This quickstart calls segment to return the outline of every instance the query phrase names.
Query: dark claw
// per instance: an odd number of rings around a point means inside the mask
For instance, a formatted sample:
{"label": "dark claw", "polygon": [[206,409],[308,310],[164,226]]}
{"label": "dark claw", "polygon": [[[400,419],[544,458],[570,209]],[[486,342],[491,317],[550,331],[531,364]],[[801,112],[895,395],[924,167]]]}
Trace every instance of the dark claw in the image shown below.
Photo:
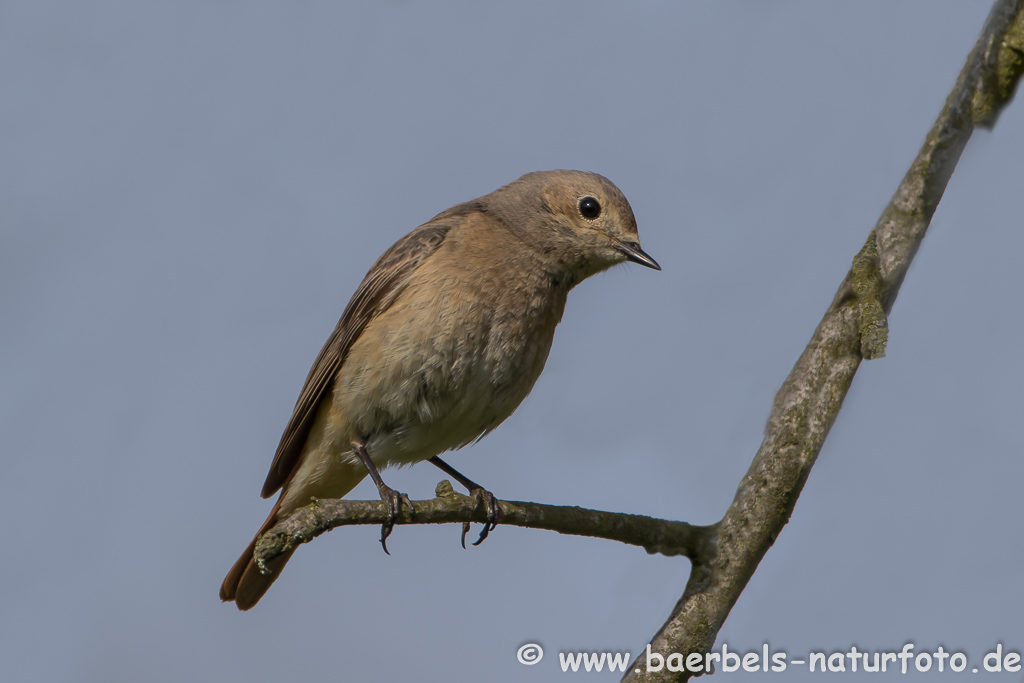
{"label": "dark claw", "polygon": [[[486,522],[477,541],[472,544],[475,546],[479,545],[497,525],[500,509],[493,494],[460,473],[439,457],[435,456],[428,460],[447,474],[454,478],[469,491],[470,495],[477,500],[477,506],[483,503],[486,507]],[[470,522],[464,522],[461,541],[462,547],[465,548],[465,539],[470,527]]]}
{"label": "dark claw", "polygon": [[[488,536],[491,531],[496,528],[500,512],[500,508],[494,495],[490,492],[482,488],[477,488],[471,491],[471,495],[478,501],[478,505],[485,505],[487,513],[486,520],[478,538],[472,545],[477,546],[481,544]],[[465,536],[469,526],[466,522],[463,528],[462,542],[465,549]]]}
{"label": "dark claw", "polygon": [[380,496],[387,509],[388,515],[387,520],[382,524],[380,541],[385,554],[390,555],[386,545],[386,540],[392,532],[403,501],[412,514],[413,508],[410,500],[406,494],[400,493],[384,485],[380,490]]}

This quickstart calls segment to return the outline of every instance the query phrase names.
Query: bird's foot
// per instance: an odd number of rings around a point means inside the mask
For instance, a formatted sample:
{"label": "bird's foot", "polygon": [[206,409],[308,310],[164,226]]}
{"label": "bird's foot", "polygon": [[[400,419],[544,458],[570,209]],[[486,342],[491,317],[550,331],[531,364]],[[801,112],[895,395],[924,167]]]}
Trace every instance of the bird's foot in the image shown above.
{"label": "bird's foot", "polygon": [[[470,490],[470,495],[477,500],[477,508],[481,505],[485,506],[486,512],[486,520],[478,538],[472,545],[477,546],[481,544],[488,536],[490,532],[497,526],[498,521],[498,517],[501,511],[496,498],[492,493],[481,487],[477,487]],[[466,549],[466,536],[470,527],[470,522],[464,522],[463,527],[461,541],[462,547]]]}
{"label": "bird's foot", "polygon": [[400,512],[403,501],[412,515],[414,511],[414,509],[408,496],[382,484],[378,487],[381,499],[385,506],[387,511],[387,519],[382,525],[380,542],[385,553],[390,555],[386,545],[386,541],[393,529],[396,520]]}

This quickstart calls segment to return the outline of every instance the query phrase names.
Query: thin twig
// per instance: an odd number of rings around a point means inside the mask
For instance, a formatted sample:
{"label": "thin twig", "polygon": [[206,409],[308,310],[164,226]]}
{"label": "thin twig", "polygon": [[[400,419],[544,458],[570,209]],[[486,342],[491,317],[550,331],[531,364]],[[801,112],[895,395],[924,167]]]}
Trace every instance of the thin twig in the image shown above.
{"label": "thin twig", "polygon": [[[710,545],[714,527],[701,527],[682,522],[629,514],[608,512],[576,507],[547,505],[516,501],[498,501],[500,509],[499,524],[556,531],[560,533],[607,539],[642,547],[648,552],[702,558],[711,555]],[[339,500],[321,500],[296,511],[281,521],[259,539],[254,553],[260,567],[273,558],[336,527],[350,525],[382,524],[388,515],[381,501]],[[395,524],[436,524],[486,521],[486,513],[476,499],[456,493],[448,480],[438,483],[435,499],[413,501],[413,514],[403,507]]]}

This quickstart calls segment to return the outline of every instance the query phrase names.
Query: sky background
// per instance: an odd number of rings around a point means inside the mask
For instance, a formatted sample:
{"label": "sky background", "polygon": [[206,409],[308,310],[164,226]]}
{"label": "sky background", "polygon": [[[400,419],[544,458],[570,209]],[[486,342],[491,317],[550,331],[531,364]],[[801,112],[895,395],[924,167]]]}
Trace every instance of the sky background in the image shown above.
{"label": "sky background", "polygon": [[[619,185],[634,207],[644,248],[663,265],[661,273],[626,264],[582,283],[571,295],[544,374],[520,409],[492,435],[447,460],[501,498],[583,506],[708,523],[722,517],[759,444],[771,401],[925,137],[983,25],[990,3],[957,1],[761,2],[34,2],[8,0],[0,6],[0,511],[5,526],[0,577],[0,677],[9,681],[133,681],[559,680],[558,651],[642,651],[683,591],[690,564],[611,542],[500,526],[480,548],[460,549],[458,526],[396,528],[385,557],[375,527],[339,529],[300,549],[267,597],[248,614],[218,602],[219,583],[271,508],[258,494],[305,375],[368,266],[396,239],[450,205],[482,195],[528,171],[569,167],[602,173]],[[733,609],[715,648],[807,652],[861,650],[963,651],[975,667],[994,646],[1023,650],[1024,366],[1020,353],[1021,195],[1024,105],[1018,102],[967,146],[891,315],[887,358],[863,364],[791,519]],[[430,498],[442,473],[425,464],[383,476],[414,499]],[[516,663],[516,650],[532,641],[548,652],[533,668]],[[377,498],[367,481],[353,495]]]}

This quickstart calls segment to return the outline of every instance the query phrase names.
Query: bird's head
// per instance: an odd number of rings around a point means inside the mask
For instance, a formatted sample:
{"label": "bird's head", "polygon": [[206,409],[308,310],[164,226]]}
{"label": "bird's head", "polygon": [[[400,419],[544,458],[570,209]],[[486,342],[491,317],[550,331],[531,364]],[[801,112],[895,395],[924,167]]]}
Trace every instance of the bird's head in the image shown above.
{"label": "bird's head", "polygon": [[613,183],[601,175],[582,171],[554,170],[527,174],[489,195],[486,199],[488,212],[499,218],[522,240],[537,250],[546,264],[567,272],[575,282],[622,262],[631,261],[658,270],[659,264],[641,249],[634,215],[627,199]]}

